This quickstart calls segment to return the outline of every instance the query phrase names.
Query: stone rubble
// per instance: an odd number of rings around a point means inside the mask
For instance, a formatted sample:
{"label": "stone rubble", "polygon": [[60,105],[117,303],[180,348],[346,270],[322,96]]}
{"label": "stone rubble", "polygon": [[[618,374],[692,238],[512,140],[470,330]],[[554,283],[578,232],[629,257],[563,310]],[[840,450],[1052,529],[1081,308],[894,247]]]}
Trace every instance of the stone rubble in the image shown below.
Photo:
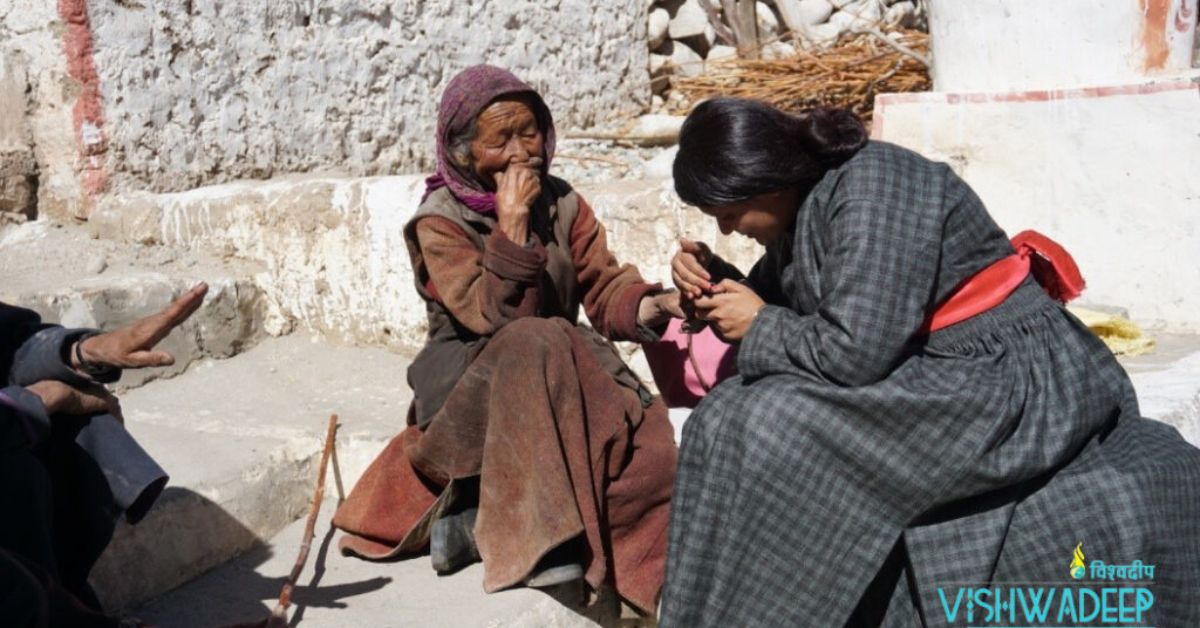
{"label": "stone rubble", "polygon": [[[817,49],[832,44],[845,34],[861,32],[878,27],[925,28],[927,0],[758,0],[755,4],[759,57],[768,60],[794,56],[798,49]],[[673,77],[693,77],[704,73],[710,64],[739,58],[738,44],[717,34],[722,31],[732,32],[730,21],[723,14],[721,0],[653,0],[648,3],[647,24],[650,74],[653,94],[652,111],[686,109],[686,102],[672,103]],[[713,7],[723,26],[719,29],[714,27],[705,8],[706,3]]]}

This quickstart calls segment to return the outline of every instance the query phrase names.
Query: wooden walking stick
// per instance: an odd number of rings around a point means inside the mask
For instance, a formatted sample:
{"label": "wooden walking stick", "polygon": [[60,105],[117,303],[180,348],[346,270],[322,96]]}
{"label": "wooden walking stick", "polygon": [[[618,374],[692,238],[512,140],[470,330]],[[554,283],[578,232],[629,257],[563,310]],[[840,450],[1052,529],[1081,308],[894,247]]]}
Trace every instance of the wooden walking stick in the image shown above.
{"label": "wooden walking stick", "polygon": [[326,472],[330,458],[335,448],[335,439],[339,417],[335,414],[330,416],[322,455],[320,460],[317,481],[299,553],[290,574],[282,586],[278,602],[268,619],[250,623],[230,625],[226,628],[288,628],[288,610],[295,585],[305,565],[314,538],[315,526],[323,500]]}

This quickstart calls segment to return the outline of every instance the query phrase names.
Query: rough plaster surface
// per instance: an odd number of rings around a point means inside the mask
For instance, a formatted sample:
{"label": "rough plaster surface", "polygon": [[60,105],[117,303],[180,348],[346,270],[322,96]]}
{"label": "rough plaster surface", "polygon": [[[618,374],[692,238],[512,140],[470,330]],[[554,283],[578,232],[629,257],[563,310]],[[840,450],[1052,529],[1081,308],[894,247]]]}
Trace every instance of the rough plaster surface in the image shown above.
{"label": "rough plaster surface", "polygon": [[28,81],[25,68],[0,50],[0,211],[32,215],[36,202],[36,169],[32,148],[32,139],[26,116]]}
{"label": "rough plaster surface", "polygon": [[1125,87],[984,94],[937,93],[886,95],[877,98],[873,135],[951,164],[978,193],[1002,227],[1011,234],[1034,228],[1058,240],[1072,253],[1089,285],[1083,296],[1090,302],[1125,307],[1139,324],[1192,333],[1200,332],[1200,211],[1200,185],[1195,166],[1200,160],[1200,139],[1194,124],[1200,117],[1200,80],[1185,80]]}
{"label": "rough plaster surface", "polygon": [[508,67],[542,91],[563,128],[586,127],[645,109],[649,98],[644,7],[638,0],[591,2],[586,0],[434,1],[232,2],[217,3],[170,0],[152,3],[92,2],[90,8],[109,144],[110,190],[178,191],[216,182],[286,173],[334,170],[356,175],[419,171],[431,165],[436,106],[443,87],[459,69],[482,61]]}
{"label": "rough plaster surface", "polygon": [[56,3],[37,0],[2,0],[0,4],[0,54],[14,75],[25,75],[27,93],[25,107],[21,112],[3,111],[3,117],[25,116],[38,176],[37,187],[37,206],[40,214],[61,218],[85,215],[85,207],[81,186],[82,166],[72,113],[81,93],[80,84],[69,75],[65,42],[66,26]]}
{"label": "rough plaster surface", "polygon": [[283,2],[127,2],[6,0],[0,3],[0,56],[29,77],[28,119],[39,176],[39,208],[53,218],[87,217],[98,197],[132,190],[177,191],[230,180],[317,171],[365,175],[420,171],[430,166],[437,100],[455,71],[482,61],[510,68],[543,92],[563,129],[589,127],[644,111],[649,103],[644,3],[634,0],[591,2],[587,0],[487,0]]}
{"label": "rough plaster surface", "polygon": [[1126,84],[1143,81],[1146,77],[1176,75],[1191,68],[1198,0],[973,0],[929,0],[932,69],[931,73],[936,90],[950,92],[1031,90]]}

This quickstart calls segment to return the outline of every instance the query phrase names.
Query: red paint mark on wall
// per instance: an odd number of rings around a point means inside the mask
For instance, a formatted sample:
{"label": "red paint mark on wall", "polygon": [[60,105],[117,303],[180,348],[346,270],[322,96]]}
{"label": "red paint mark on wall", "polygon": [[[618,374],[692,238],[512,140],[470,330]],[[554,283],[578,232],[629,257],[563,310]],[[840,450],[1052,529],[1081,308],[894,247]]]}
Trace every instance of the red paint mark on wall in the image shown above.
{"label": "red paint mark on wall", "polygon": [[98,73],[93,58],[94,46],[86,0],[58,0],[58,11],[66,26],[64,42],[68,74],[79,83],[80,93],[73,109],[73,126],[80,149],[83,166],[80,178],[85,197],[85,212],[90,210],[91,198],[105,189],[107,176],[104,166],[104,157],[107,150],[107,137],[104,131],[104,120]]}
{"label": "red paint mark on wall", "polygon": [[1140,7],[1144,17],[1141,39],[1145,54],[1144,69],[1148,71],[1161,69],[1165,67],[1169,54],[1169,47],[1167,41],[1167,19],[1172,0],[1139,0]]}

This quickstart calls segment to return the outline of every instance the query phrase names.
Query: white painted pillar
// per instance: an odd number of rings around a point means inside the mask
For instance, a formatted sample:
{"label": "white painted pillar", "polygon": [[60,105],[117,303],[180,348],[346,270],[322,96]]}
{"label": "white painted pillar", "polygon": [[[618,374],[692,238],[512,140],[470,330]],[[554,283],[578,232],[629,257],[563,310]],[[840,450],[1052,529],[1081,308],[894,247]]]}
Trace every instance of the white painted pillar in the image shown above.
{"label": "white painted pillar", "polygon": [[936,92],[999,92],[1133,84],[1163,76],[1178,76],[1191,70],[1197,19],[1197,0],[929,0],[929,17],[933,63],[932,75]]}

